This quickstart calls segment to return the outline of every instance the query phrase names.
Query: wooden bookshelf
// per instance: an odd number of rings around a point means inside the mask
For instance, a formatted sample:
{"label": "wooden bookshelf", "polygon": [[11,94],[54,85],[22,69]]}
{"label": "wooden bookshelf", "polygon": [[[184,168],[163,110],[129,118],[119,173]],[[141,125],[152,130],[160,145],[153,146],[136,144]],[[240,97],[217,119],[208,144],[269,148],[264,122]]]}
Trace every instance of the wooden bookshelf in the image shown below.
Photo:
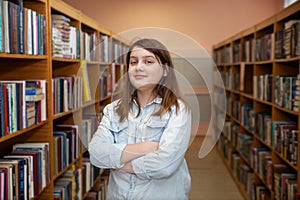
{"label": "wooden bookshelf", "polygon": [[[300,49],[297,50],[294,44],[300,45],[299,35],[300,31],[300,2],[296,2],[273,16],[226,39],[213,46],[213,54],[216,65],[215,71],[221,73],[225,89],[227,110],[219,105],[214,104],[215,117],[219,113],[225,112],[225,123],[221,131],[215,118],[215,133],[221,133],[218,143],[219,153],[245,199],[288,199],[299,198],[300,188],[300,177],[299,150],[298,145],[300,141],[298,136],[300,117],[298,104],[293,103],[300,101],[298,94],[300,89],[295,82],[300,78],[296,76],[300,73]],[[213,89],[216,94],[220,93],[220,85],[215,84]],[[218,102],[223,99],[214,99]]]}
{"label": "wooden bookshelf", "polygon": [[[72,184],[76,186],[77,178],[81,177],[80,185],[75,192],[78,199],[84,199],[90,190],[99,191],[103,179],[100,174],[100,170],[94,170],[88,162],[88,153],[83,142],[83,138],[86,133],[82,121],[87,120],[87,116],[96,122],[101,115],[101,108],[111,102],[111,98],[114,88],[104,97],[100,97],[100,93],[105,89],[99,82],[103,67],[108,68],[111,77],[104,84],[115,85],[125,71],[124,60],[117,57],[126,52],[126,42],[113,37],[112,32],[78,10],[60,0],[24,0],[18,8],[24,8],[30,13],[36,13],[38,22],[41,26],[36,29],[35,36],[40,39],[31,42],[25,33],[22,41],[17,35],[8,37],[18,37],[19,42],[24,42],[24,46],[18,43],[17,53],[12,53],[11,45],[2,44],[0,51],[0,80],[3,88],[4,81],[14,81],[45,80],[46,84],[44,96],[45,110],[39,110],[45,118],[27,127],[18,127],[18,130],[10,131],[10,126],[17,126],[12,123],[21,123],[21,117],[17,119],[9,116],[9,121],[5,120],[5,126],[1,125],[1,131],[5,129],[0,138],[0,158],[10,154],[15,144],[30,142],[39,143],[43,142],[48,143],[49,162],[45,163],[44,173],[49,173],[50,177],[38,191],[34,189],[34,195],[29,199],[54,199],[55,183],[67,173],[71,172],[75,174],[72,178]],[[56,147],[54,132],[58,130],[57,125],[74,125],[78,128],[75,137],[80,142],[71,144],[69,148],[73,148],[74,158],[69,160],[61,169],[57,169]],[[54,20],[51,15],[62,15],[67,18],[70,26],[74,29],[76,45],[73,49],[62,55],[54,53],[54,37],[58,37],[57,32],[53,32]],[[12,112],[17,115],[15,108],[10,104],[4,104],[4,90],[1,94],[1,115]],[[87,77],[86,82],[90,91],[90,98],[85,101],[84,94],[83,79],[84,73]],[[112,41],[118,44],[118,50],[113,51]],[[89,175],[85,171],[88,167],[91,171]],[[118,59],[118,63],[114,63],[113,57]],[[64,97],[65,89],[70,92]],[[91,179],[88,185],[84,179]],[[29,21],[26,14],[26,20],[23,25]],[[84,72],[83,63],[87,64]],[[100,45],[104,40],[106,46]],[[5,133],[7,126],[10,132]],[[93,130],[89,134],[89,138],[93,134]],[[5,34],[2,41],[6,42]],[[19,97],[21,109],[21,103],[22,97]],[[62,85],[55,85],[61,81]],[[11,43],[16,42],[9,39]],[[115,67],[113,71],[111,66]],[[27,52],[19,52],[23,50]]]}

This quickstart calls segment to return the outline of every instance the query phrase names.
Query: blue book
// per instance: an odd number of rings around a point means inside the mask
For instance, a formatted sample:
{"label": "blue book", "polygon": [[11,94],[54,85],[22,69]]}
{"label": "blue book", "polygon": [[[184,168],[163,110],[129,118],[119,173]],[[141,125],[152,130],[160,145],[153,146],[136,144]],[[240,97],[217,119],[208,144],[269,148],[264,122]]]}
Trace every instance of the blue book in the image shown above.
{"label": "blue book", "polygon": [[42,93],[42,88],[26,88],[25,95],[36,95]]}

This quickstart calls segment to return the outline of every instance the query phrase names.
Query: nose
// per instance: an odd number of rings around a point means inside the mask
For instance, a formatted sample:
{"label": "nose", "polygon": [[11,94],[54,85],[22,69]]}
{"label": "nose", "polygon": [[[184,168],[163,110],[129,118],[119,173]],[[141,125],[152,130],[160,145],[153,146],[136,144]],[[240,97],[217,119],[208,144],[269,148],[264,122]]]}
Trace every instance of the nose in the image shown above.
{"label": "nose", "polygon": [[138,71],[144,70],[143,69],[143,63],[140,61],[139,61],[136,66],[135,70]]}

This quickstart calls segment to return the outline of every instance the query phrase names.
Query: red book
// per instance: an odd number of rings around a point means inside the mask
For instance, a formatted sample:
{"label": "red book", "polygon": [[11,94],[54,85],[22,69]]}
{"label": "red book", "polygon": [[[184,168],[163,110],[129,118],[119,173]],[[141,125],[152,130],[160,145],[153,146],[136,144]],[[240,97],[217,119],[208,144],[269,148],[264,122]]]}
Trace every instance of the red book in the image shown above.
{"label": "red book", "polygon": [[4,109],[5,125],[5,135],[8,135],[9,134],[8,117],[8,104],[7,89],[7,84],[3,84],[3,93],[4,107],[5,111]]}

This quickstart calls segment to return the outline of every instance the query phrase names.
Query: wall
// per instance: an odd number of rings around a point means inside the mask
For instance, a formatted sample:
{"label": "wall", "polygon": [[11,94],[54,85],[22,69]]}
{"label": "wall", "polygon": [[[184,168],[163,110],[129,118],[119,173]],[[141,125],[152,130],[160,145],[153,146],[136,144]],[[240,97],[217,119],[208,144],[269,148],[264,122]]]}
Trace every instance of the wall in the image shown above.
{"label": "wall", "polygon": [[[186,0],[106,0],[63,0],[87,15],[97,20],[100,24],[116,33],[127,31],[133,29],[145,27],[159,27],[174,30],[187,36],[193,39],[193,41],[204,48],[205,53],[192,52],[195,46],[193,42],[187,42],[169,37],[168,31],[163,31],[160,36],[164,38],[163,42],[169,49],[183,51],[185,52],[184,58],[192,58],[193,63],[199,67],[197,71],[205,69],[205,73],[197,73],[186,60],[182,60],[182,57],[174,60],[176,69],[180,73],[189,79],[191,85],[197,87],[202,87],[211,86],[210,78],[212,69],[209,56],[213,45],[247,28],[256,24],[280,11],[283,7],[283,0]],[[200,124],[202,132],[199,134],[205,134],[211,117],[211,103],[209,94],[202,94],[194,96],[187,96],[187,100],[193,102],[198,101],[198,105],[193,104],[201,110]],[[207,82],[203,82],[203,77],[207,78]],[[199,115],[198,111],[195,115]]]}
{"label": "wall", "polygon": [[218,43],[226,38],[263,20],[274,14],[283,8],[283,0],[190,0],[186,1],[180,0],[106,0],[64,0],[64,1],[80,10],[87,15],[99,21],[100,24],[116,33],[126,31],[130,29],[142,27],[161,27],[175,30],[187,35],[195,40],[210,52],[212,45]]}

